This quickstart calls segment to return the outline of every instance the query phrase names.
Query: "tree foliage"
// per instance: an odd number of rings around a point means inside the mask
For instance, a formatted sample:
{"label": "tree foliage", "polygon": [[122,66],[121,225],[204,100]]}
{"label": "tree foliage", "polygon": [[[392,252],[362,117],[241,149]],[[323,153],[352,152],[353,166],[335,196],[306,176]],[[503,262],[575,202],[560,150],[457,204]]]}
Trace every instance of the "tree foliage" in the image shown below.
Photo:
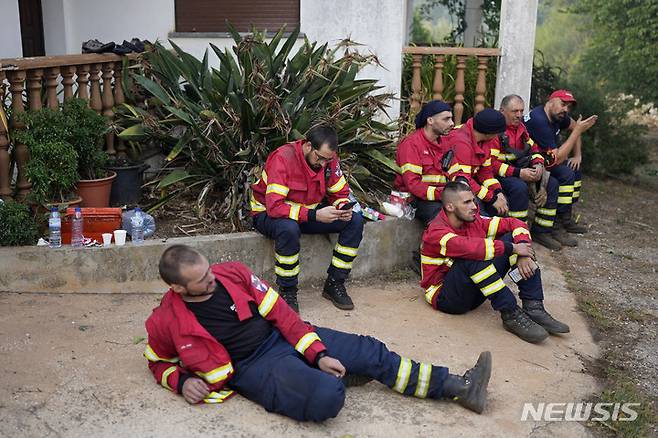
{"label": "tree foliage", "polygon": [[584,53],[581,68],[609,92],[621,92],[633,95],[645,101],[658,102],[658,2],[654,0],[578,0],[577,10],[588,15],[592,21],[591,32],[592,32],[591,43]]}

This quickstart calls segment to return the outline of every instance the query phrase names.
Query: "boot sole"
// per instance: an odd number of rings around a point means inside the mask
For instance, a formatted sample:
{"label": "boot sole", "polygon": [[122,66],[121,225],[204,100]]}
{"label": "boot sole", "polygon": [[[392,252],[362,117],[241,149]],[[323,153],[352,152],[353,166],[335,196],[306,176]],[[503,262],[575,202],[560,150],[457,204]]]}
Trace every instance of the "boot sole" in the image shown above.
{"label": "boot sole", "polygon": [[479,369],[483,369],[481,378],[477,382],[473,380],[473,386],[469,392],[468,399],[473,401],[467,404],[465,402],[464,406],[473,411],[479,414],[483,412],[486,406],[487,390],[488,384],[491,376],[492,364],[492,357],[491,352],[485,351],[480,354],[475,366]]}
{"label": "boot sole", "polygon": [[354,305],[344,304],[336,302],[330,295],[324,292],[323,291],[322,296],[332,302],[334,306],[342,310],[352,310],[354,309]]}

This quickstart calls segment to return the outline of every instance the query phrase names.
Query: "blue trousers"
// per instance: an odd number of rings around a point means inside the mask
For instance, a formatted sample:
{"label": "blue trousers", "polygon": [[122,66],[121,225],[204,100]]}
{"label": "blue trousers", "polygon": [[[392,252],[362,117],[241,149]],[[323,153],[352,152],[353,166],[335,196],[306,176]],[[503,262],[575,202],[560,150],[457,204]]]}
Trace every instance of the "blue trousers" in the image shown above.
{"label": "blue trousers", "polygon": [[559,185],[557,203],[557,215],[561,217],[570,217],[573,203],[577,202],[580,196],[580,189],[582,184],[581,177],[581,172],[572,170],[565,162],[551,169],[550,168],[551,177],[556,179]]}
{"label": "blue trousers", "polygon": [[[322,421],[336,416],[343,406],[345,398],[345,387],[342,380],[322,371],[308,363],[283,337],[277,329],[250,357],[235,364],[236,373],[229,384],[237,392],[264,407],[267,411],[281,414],[299,421]],[[444,381],[448,374],[448,368],[412,361],[388,350],[384,343],[372,337],[345,333],[325,328],[317,327],[316,332],[327,347],[329,356],[337,359],[345,366],[347,373],[371,377],[402,394],[435,399],[441,398]]]}
{"label": "blue trousers", "polygon": [[259,232],[275,241],[275,271],[277,278],[276,282],[281,287],[290,287],[298,285],[298,275],[300,271],[299,255],[301,234],[320,234],[339,233],[338,240],[334,248],[332,260],[327,272],[336,280],[346,280],[352,268],[352,264],[357,255],[359,245],[362,239],[364,220],[360,213],[353,213],[350,221],[335,221],[331,223],[311,222],[300,223],[294,220],[285,218],[271,218],[263,211],[254,217],[254,226]]}
{"label": "blue trousers", "polygon": [[498,178],[503,190],[503,192],[508,201],[509,211],[508,216],[517,218],[524,221],[527,221],[529,200],[527,183],[520,178],[511,176],[511,177]]}
{"label": "blue trousers", "polygon": [[[514,294],[504,283],[502,278],[516,263],[516,256],[500,256],[488,261],[479,261],[463,259],[455,259],[443,282],[442,287],[437,298],[437,308],[445,313],[456,314],[466,313],[480,306],[485,300],[489,299],[494,310],[498,311],[514,309],[517,304]],[[522,280],[518,283],[520,299],[543,300],[543,291],[540,272],[538,268],[532,277],[527,280]],[[506,234],[501,239],[511,241],[511,234]]]}
{"label": "blue trousers", "polygon": [[442,201],[430,201],[415,199],[412,205],[416,210],[415,214],[415,218],[419,219],[424,225],[426,227],[440,212],[442,208]]}
{"label": "blue trousers", "polygon": [[550,175],[546,189],[547,191],[547,202],[541,207],[537,207],[534,220],[531,229],[531,233],[547,233],[552,231],[557,211],[559,188],[559,183],[557,179]]}

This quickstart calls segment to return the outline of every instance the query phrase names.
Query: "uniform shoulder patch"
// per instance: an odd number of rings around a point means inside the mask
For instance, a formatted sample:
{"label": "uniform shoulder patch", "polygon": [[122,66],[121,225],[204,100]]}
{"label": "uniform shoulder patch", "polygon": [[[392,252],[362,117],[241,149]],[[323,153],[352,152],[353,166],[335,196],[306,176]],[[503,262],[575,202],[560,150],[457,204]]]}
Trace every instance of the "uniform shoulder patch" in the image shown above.
{"label": "uniform shoulder patch", "polygon": [[343,174],[341,169],[340,164],[338,164],[336,166],[335,173],[336,177],[340,178]]}

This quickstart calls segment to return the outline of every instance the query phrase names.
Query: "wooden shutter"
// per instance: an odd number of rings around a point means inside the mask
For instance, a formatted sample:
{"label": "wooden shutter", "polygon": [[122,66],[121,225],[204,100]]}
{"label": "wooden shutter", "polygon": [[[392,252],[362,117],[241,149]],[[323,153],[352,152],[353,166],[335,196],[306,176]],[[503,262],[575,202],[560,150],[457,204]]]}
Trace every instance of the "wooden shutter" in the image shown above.
{"label": "wooden shutter", "polygon": [[299,0],[175,0],[176,32],[226,32],[228,29],[226,25],[226,19],[240,32],[246,32],[251,30],[253,25],[259,30],[277,31],[282,25],[286,24],[289,31],[299,26]]}

